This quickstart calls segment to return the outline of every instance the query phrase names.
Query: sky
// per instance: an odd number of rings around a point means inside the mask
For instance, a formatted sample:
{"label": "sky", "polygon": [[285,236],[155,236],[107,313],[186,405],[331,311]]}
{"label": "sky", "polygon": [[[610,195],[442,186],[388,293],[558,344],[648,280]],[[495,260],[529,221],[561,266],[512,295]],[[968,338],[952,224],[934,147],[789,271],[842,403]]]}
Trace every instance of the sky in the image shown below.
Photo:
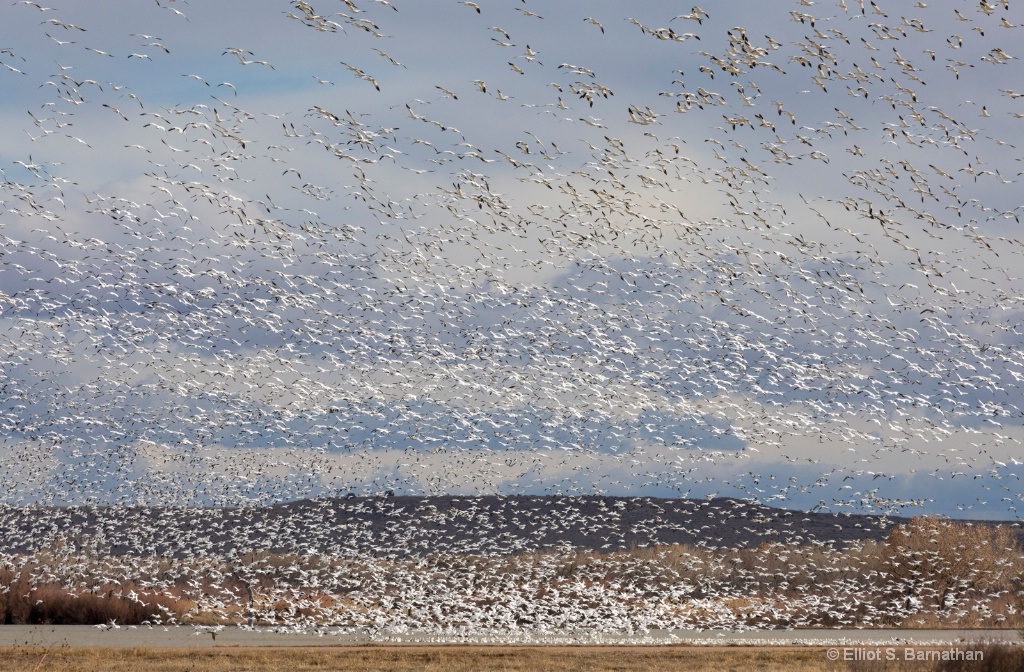
{"label": "sky", "polygon": [[677,2],[428,2],[51,2],[3,6],[0,84],[0,502],[253,505],[335,494],[596,494],[669,497],[730,496],[802,510],[939,514],[967,518],[1016,518],[1021,489],[1022,301],[1018,130],[1024,121],[1018,42],[1024,15],[1016,4],[794,1],[758,5],[730,0],[687,11]]}

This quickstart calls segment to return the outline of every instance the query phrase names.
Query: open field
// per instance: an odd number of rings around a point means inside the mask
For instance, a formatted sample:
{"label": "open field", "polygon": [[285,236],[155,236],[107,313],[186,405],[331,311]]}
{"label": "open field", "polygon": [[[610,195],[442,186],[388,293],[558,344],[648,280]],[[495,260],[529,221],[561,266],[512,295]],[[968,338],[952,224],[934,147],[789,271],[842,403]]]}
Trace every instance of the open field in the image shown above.
{"label": "open field", "polygon": [[263,649],[186,651],[173,649],[44,649],[28,647],[0,649],[0,671],[15,671],[58,668],[71,672],[105,669],[114,672],[146,669],[152,672],[185,669],[214,672],[237,670],[291,671],[337,669],[356,671],[405,670],[467,671],[474,670],[692,670],[723,669],[718,665],[725,663],[729,669],[791,669],[826,670],[824,652],[817,649],[774,651],[737,650],[715,652],[713,665],[705,650],[676,647],[637,650],[628,648],[436,647],[370,647],[307,649]]}
{"label": "open field", "polygon": [[[471,672],[495,670],[506,672],[548,671],[695,672],[727,670],[732,672],[773,671],[831,672],[836,671],[908,672],[925,671],[945,672],[974,671],[1010,672],[1024,668],[1024,649],[1001,647],[975,647],[983,656],[983,661],[908,660],[909,651],[898,649],[881,649],[882,660],[849,660],[840,648],[839,660],[831,660],[837,651],[822,647],[702,647],[680,646],[638,647],[419,646],[360,646],[350,647],[280,648],[225,648],[198,650],[171,648],[89,648],[0,647],[0,672],[18,672],[60,668],[64,672],[125,672],[145,669],[149,672],[161,672],[186,669],[195,672],[221,672],[247,670],[294,672],[333,670],[352,672]],[[943,648],[915,649],[914,656],[943,654]]]}
{"label": "open field", "polygon": [[188,650],[159,648],[152,649],[0,647],[0,672],[16,672],[45,669],[60,669],[66,672],[90,672],[100,669],[111,672],[143,670],[154,672],[188,669],[197,672],[225,672],[229,670],[252,670],[292,672],[332,670],[355,672],[405,671],[466,672],[485,670],[501,670],[507,672],[544,670],[574,672],[581,670],[632,672],[730,670],[741,672],[757,670],[777,670],[819,672],[854,669],[889,670],[936,670],[935,663],[876,663],[869,667],[842,661],[830,662],[825,647],[699,647],[677,646],[655,647],[518,647],[498,646],[397,647],[358,646],[354,647],[227,649]]}

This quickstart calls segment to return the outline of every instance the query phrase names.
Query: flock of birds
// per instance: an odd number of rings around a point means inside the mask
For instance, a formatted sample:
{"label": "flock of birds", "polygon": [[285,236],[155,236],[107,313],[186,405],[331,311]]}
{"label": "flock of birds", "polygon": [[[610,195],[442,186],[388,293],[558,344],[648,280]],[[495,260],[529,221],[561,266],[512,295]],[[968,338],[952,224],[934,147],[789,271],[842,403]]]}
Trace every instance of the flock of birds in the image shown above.
{"label": "flock of birds", "polygon": [[790,508],[888,513],[907,510],[989,518],[1016,518],[1021,489],[1022,307],[1018,129],[1024,118],[1016,42],[1024,17],[1015,3],[798,0],[757,9],[732,1],[679,14],[674,4],[328,0],[213,6],[173,0],[119,7],[114,17],[64,1],[20,0],[2,8],[0,198],[0,495],[5,505],[263,505],[307,497],[353,494],[524,494],[733,497]]}
{"label": "flock of birds", "polygon": [[[60,606],[45,610],[64,591],[95,601],[95,596],[148,609],[131,619],[109,617],[94,625],[101,630],[195,626],[195,634],[215,636],[227,626],[392,641],[543,642],[562,637],[573,643],[640,643],[651,630],[733,630],[928,627],[938,622],[961,627],[1014,627],[1020,623],[1020,551],[1011,549],[1020,531],[921,519],[909,527],[889,528],[894,536],[881,544],[868,516],[809,515],[723,499],[695,502],[631,498],[471,497],[355,497],[236,509],[192,510],[185,508],[73,507],[43,519],[26,507],[17,512],[18,525],[0,530],[5,537],[36,546],[23,555],[0,555],[0,570],[23,577],[3,589],[23,595],[43,623],[47,613],[61,614]],[[828,539],[827,523],[847,528],[837,541]],[[690,543],[676,544],[681,530]]]}

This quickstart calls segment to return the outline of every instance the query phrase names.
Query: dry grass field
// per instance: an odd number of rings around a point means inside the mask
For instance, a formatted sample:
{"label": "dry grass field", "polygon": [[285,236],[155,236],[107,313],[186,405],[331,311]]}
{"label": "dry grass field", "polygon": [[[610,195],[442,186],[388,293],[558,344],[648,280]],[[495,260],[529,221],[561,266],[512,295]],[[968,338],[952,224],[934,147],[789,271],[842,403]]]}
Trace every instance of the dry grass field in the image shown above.
{"label": "dry grass field", "polygon": [[22,672],[59,669],[63,672],[167,672],[185,670],[193,672],[294,672],[338,670],[349,672],[472,672],[484,671],[525,672],[539,671],[694,672],[715,671],[742,672],[767,671],[818,672],[848,671],[853,672],[1012,672],[1024,669],[1024,650],[1005,647],[984,647],[985,662],[941,662],[829,661],[826,647],[706,647],[684,646],[641,647],[423,646],[355,646],[351,647],[182,649],[156,648],[151,649],[10,647],[0,648],[0,672]]}
{"label": "dry grass field", "polygon": [[523,647],[497,646],[394,647],[362,647],[212,649],[200,650],[164,649],[62,648],[17,647],[0,649],[0,672],[60,669],[64,672],[133,672],[143,669],[149,672],[167,672],[186,669],[197,672],[222,672],[247,670],[273,672],[344,670],[351,672],[473,672],[485,670],[512,672],[543,670],[573,672],[584,670],[629,672],[731,670],[738,672],[761,670],[825,671],[846,669],[843,663],[829,663],[823,648],[685,647]]}

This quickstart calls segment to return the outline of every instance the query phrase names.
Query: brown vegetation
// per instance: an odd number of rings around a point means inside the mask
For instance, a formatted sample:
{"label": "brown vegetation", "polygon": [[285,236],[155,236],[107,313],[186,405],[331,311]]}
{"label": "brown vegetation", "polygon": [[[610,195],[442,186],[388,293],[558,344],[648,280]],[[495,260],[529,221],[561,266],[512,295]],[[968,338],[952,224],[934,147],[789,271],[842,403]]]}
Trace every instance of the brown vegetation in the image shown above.
{"label": "brown vegetation", "polygon": [[635,647],[437,646],[385,646],[194,649],[0,647],[0,672],[22,672],[58,668],[66,672],[133,672],[141,668],[151,672],[168,672],[187,668],[196,672],[225,672],[229,670],[252,670],[297,672],[342,669],[352,672],[389,671],[462,672],[496,670],[522,672],[541,670],[572,672],[579,670],[634,672],[672,671],[685,672],[732,670],[736,672],[771,671],[837,672],[1016,672],[1024,668],[1024,650],[1003,646],[978,646],[984,655],[984,661],[952,662],[886,661],[830,662],[824,647],[700,647],[678,646]]}
{"label": "brown vegetation", "polygon": [[352,672],[472,672],[494,670],[509,672],[531,672],[538,670],[557,672],[576,672],[580,670],[632,672],[703,672],[711,670],[759,671],[764,670],[822,672],[845,669],[841,664],[828,663],[824,649],[795,647],[757,649],[753,648],[638,647],[547,647],[457,646],[435,647],[402,646],[295,649],[207,649],[191,650],[169,649],[41,649],[37,647],[0,649],[0,672],[21,672],[30,670],[59,668],[65,672],[90,672],[100,669],[111,672],[133,672],[139,669],[155,672],[188,669],[197,672],[225,672],[229,670],[254,670],[290,672],[345,670]]}
{"label": "brown vegetation", "polygon": [[88,585],[84,580],[72,585],[52,574],[50,580],[39,580],[42,563],[35,557],[23,563],[20,567],[0,566],[0,624],[95,624],[116,621],[125,624],[158,623],[184,614],[182,601],[173,596],[144,590],[134,583],[126,585],[99,583]]}
{"label": "brown vegetation", "polygon": [[[916,672],[920,671],[937,672],[1021,672],[1024,668],[1024,649],[1002,644],[964,644],[954,650],[980,652],[981,660],[938,660],[934,661],[906,660],[904,655],[898,648],[894,652],[893,660],[889,660],[884,657],[880,660],[866,660],[847,662],[843,669],[853,672]],[[915,651],[942,653],[942,648],[917,647]]]}
{"label": "brown vegetation", "polygon": [[958,596],[984,594],[992,600],[1008,595],[1016,598],[1022,581],[1020,555],[1016,537],[1006,527],[992,528],[940,519],[917,517],[910,524],[893,528],[887,540],[887,570],[906,595],[931,604],[940,613],[950,610]]}

